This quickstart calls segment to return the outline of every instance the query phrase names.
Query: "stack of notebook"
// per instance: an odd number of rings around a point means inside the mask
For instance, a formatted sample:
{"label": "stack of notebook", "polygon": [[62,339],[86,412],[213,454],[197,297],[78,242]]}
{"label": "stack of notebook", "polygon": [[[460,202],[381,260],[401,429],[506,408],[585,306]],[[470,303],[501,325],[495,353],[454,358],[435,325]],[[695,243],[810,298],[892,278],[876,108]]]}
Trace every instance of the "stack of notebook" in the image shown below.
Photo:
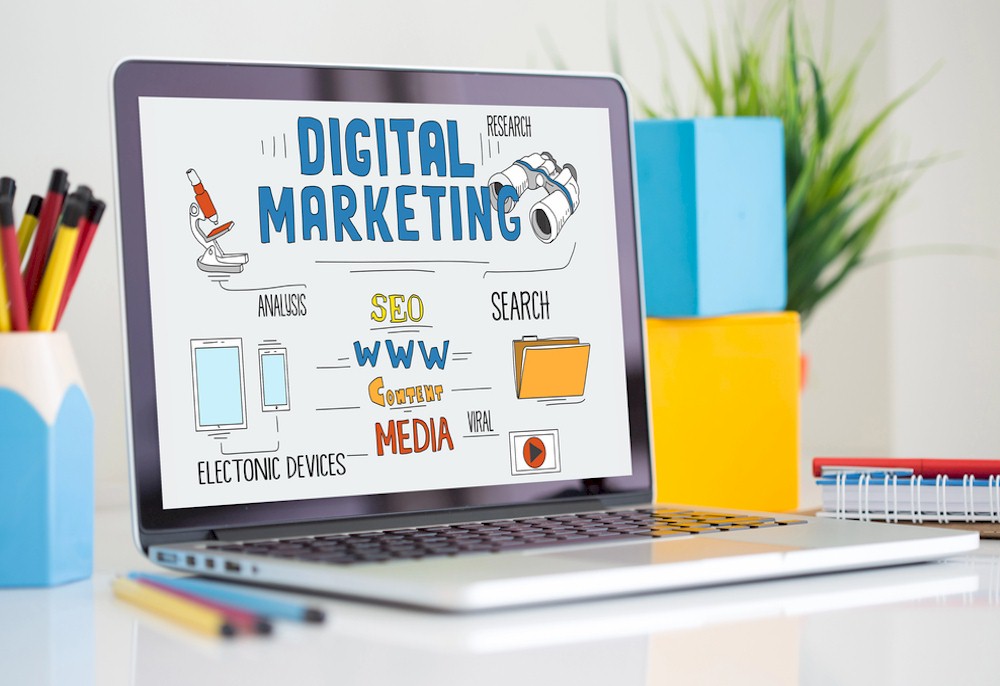
{"label": "stack of notebook", "polygon": [[943,459],[935,460],[871,458],[814,458],[813,471],[822,490],[822,510],[819,515],[846,519],[947,523],[956,522],[1000,522],[1000,461]]}

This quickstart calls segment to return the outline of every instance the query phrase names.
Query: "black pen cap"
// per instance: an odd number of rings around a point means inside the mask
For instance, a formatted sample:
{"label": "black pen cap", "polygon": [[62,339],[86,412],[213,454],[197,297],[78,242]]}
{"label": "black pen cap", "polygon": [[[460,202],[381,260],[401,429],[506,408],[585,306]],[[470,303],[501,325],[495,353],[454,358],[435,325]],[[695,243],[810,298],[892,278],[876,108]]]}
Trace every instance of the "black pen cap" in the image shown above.
{"label": "black pen cap", "polygon": [[41,196],[33,194],[30,198],[26,211],[26,213],[37,218],[39,216],[43,200]]}
{"label": "black pen cap", "polygon": [[50,183],[47,190],[52,193],[64,193],[68,187],[68,173],[62,169],[57,168],[54,169],[50,178]]}
{"label": "black pen cap", "polygon": [[90,201],[93,199],[93,194],[92,189],[88,186],[80,184],[82,185],[78,185],[74,192],[79,197],[84,200],[85,206],[89,206]]}
{"label": "black pen cap", "polygon": [[97,199],[92,199],[88,205],[86,216],[89,221],[94,224],[99,224],[106,208],[106,205],[104,201]]}
{"label": "black pen cap", "polygon": [[86,208],[86,203],[75,193],[69,195],[63,208],[61,224],[70,227],[77,227],[82,216]]}
{"label": "black pen cap", "polygon": [[14,179],[10,177],[0,177],[0,196],[8,196],[12,198],[14,197],[16,188],[16,183]]}
{"label": "black pen cap", "polygon": [[0,226],[7,227],[12,227],[14,223],[12,201],[10,197],[6,195],[0,196]]}

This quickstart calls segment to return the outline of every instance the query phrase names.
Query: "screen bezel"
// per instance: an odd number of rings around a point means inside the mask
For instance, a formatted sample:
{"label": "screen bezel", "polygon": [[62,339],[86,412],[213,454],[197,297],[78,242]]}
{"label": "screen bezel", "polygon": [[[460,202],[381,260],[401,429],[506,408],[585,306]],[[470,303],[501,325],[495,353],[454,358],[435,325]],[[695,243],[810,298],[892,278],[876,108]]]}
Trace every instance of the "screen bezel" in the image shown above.
{"label": "screen bezel", "polygon": [[[613,76],[247,63],[140,60],[124,60],[113,73],[113,107],[119,218],[119,251],[126,364],[127,418],[134,515],[141,546],[162,540],[204,538],[225,529],[387,517],[404,514],[458,512],[471,520],[479,510],[511,517],[554,510],[569,511],[647,502],[651,499],[651,460],[641,276],[633,170],[631,119],[624,85]],[[600,107],[608,110],[610,125],[632,471],[631,476],[386,494],[173,509],[163,509],[156,402],[139,110],[140,96],[238,99],[339,101],[516,106]]]}

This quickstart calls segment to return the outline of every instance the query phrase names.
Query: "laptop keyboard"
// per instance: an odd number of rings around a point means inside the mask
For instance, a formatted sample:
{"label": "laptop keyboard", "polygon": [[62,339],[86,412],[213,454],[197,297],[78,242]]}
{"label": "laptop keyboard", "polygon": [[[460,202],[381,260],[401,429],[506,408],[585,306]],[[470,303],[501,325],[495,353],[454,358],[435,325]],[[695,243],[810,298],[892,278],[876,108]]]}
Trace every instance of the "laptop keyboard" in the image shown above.
{"label": "laptop keyboard", "polygon": [[718,532],[805,524],[807,520],[781,519],[703,511],[666,509],[634,509],[436,526],[232,543],[208,544],[206,549],[226,552],[343,565],[472,553],[492,553],[595,541],[610,541],[631,538],[657,539],[709,534]]}

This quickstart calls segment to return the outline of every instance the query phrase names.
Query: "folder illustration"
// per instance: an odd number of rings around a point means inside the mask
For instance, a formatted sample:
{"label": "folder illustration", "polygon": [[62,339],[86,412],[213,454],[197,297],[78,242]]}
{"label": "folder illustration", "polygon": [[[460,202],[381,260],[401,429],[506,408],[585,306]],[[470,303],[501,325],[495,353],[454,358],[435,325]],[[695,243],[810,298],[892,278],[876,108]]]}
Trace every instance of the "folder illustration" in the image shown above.
{"label": "folder illustration", "polygon": [[580,343],[579,338],[551,338],[539,339],[535,336],[527,336],[513,342],[514,371],[517,397],[521,399],[582,396],[585,388],[590,349],[590,343]]}

